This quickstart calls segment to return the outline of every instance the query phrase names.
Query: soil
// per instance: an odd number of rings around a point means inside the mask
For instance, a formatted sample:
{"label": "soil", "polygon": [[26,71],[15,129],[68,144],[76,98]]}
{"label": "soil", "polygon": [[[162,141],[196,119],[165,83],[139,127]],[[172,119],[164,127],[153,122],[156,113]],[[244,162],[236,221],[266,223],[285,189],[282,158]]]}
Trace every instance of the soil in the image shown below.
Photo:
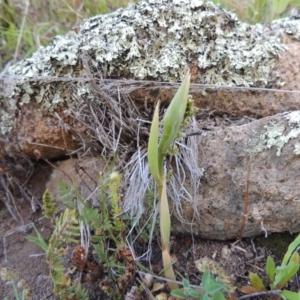
{"label": "soil", "polygon": [[[8,267],[17,279],[18,283],[22,278],[26,281],[32,291],[33,295],[32,299],[57,299],[52,292],[52,282],[49,276],[49,270],[45,259],[45,255],[40,247],[26,240],[26,236],[34,234],[32,218],[33,217],[30,205],[22,196],[18,190],[15,199],[15,203],[23,220],[19,218],[15,219],[6,211],[4,205],[1,210],[2,214],[0,217],[0,235],[1,239],[0,250],[1,267]],[[33,195],[40,200],[45,188],[45,184],[50,174],[51,170],[47,164],[40,163],[35,165],[35,171],[27,185],[30,189]],[[11,281],[0,280],[0,298],[15,299]],[[42,219],[41,221],[35,224],[36,228],[41,232],[47,241],[51,235],[52,229],[49,228],[46,219]],[[35,217],[37,220],[43,216],[39,212]]]}
{"label": "soil", "polygon": [[[275,260],[276,265],[279,264],[289,244],[295,236],[286,233],[279,235],[274,235],[267,237],[257,237],[241,241],[237,240],[223,242],[199,239],[188,234],[172,236],[171,251],[176,262],[175,269],[193,285],[199,285],[201,281],[201,273],[198,267],[209,269],[213,272],[225,274],[232,286],[238,287],[232,294],[231,299],[241,296],[239,289],[243,286],[249,285],[248,275],[250,271],[256,273],[266,281],[265,269],[267,256],[271,255]],[[1,268],[8,268],[13,275],[13,280],[20,282],[23,278],[30,288],[32,295],[31,299],[41,300],[46,299],[59,299],[53,293],[52,281],[49,275],[49,268],[46,262],[43,250],[26,239],[26,235],[35,235],[32,221],[34,217],[36,227],[48,242],[52,232],[51,225],[47,220],[43,218],[40,211],[33,216],[30,206],[23,198],[21,194],[15,200],[24,222],[19,219],[15,220],[5,209],[4,203],[0,208],[0,235],[1,239],[0,252]],[[35,164],[35,171],[27,185],[33,195],[40,201],[47,181],[52,171],[52,167],[42,161]],[[88,280],[86,274],[82,278],[90,293],[89,299],[113,299],[106,296],[100,288],[99,283],[104,278],[101,274],[94,282]],[[159,238],[153,238],[151,266],[153,274],[158,274],[162,269],[161,254],[159,244]],[[15,299],[11,280],[5,280],[0,280],[0,299]],[[128,291],[141,280],[142,268],[140,273],[136,270],[135,276],[127,287]],[[290,282],[289,290],[298,291],[297,279]],[[71,268],[70,257],[75,245],[69,249],[66,259],[66,264]],[[129,298],[125,299],[151,299],[149,294],[144,292],[141,297]],[[153,294],[157,294],[168,290],[164,287]],[[283,245],[279,245],[284,238],[288,238]],[[271,244],[263,245],[266,241]],[[158,280],[154,277],[154,282]]]}

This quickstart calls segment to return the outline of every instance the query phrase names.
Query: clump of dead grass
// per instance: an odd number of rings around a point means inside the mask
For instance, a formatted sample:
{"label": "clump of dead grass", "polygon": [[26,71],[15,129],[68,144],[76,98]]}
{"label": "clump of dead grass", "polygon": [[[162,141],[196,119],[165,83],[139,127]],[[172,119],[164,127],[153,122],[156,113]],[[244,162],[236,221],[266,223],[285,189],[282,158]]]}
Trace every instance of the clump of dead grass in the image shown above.
{"label": "clump of dead grass", "polygon": [[[128,93],[141,88],[141,84],[127,84],[119,80],[103,80],[100,75],[98,79],[91,79],[90,89],[96,101],[84,95],[77,99],[77,103],[74,108],[69,111],[70,116],[85,129],[84,136],[77,132],[77,138],[81,147],[73,153],[82,158],[91,155],[95,156],[100,155],[108,159],[114,159],[115,168],[122,173],[124,194],[123,201],[123,212],[139,218],[144,210],[144,201],[147,190],[154,189],[154,183],[150,175],[147,157],[147,148],[150,126],[150,121],[154,108],[154,104],[148,105],[144,99],[139,103],[134,102]],[[180,153],[173,158],[168,160],[166,167],[175,174],[169,179],[169,195],[172,200],[176,214],[182,222],[186,222],[183,216],[182,201],[187,201],[194,209],[196,215],[198,215],[198,206],[195,202],[195,193],[199,190],[200,180],[203,170],[198,164],[198,145],[200,141],[199,135],[188,135],[198,130],[198,125],[195,118],[191,118],[185,130],[184,136],[176,141]],[[176,90],[178,84],[170,84],[170,89]],[[162,116],[166,106],[166,102],[162,109]],[[158,88],[158,84],[152,88]]]}

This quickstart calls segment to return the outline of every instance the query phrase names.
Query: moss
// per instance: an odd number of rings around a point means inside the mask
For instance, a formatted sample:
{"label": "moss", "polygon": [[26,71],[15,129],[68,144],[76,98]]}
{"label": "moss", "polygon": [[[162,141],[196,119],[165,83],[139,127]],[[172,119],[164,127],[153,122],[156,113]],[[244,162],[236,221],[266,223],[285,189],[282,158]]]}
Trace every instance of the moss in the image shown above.
{"label": "moss", "polygon": [[256,246],[264,247],[272,251],[272,252],[278,259],[282,260],[282,259],[287,251],[289,246],[293,241],[296,238],[297,234],[292,235],[288,233],[272,233],[267,239],[263,236],[258,236],[260,237],[255,238],[255,242]]}
{"label": "moss", "polygon": [[[16,79],[13,90],[0,100],[0,112],[5,101],[12,102],[10,106],[15,106],[17,99],[22,99],[18,105],[26,104],[30,101],[36,101],[40,106],[41,110],[52,111],[61,106],[68,108],[75,99],[85,90],[88,97],[95,100],[89,91],[88,84],[81,84],[74,89],[75,82],[71,82],[71,78],[99,75],[98,70],[106,77],[120,77],[140,79],[148,78],[167,81],[179,81],[184,73],[184,68],[188,65],[193,65],[199,67],[198,78],[200,82],[220,85],[265,86],[272,84],[273,80],[272,73],[275,64],[276,58],[285,48],[280,41],[280,37],[273,35],[267,35],[265,28],[261,25],[252,26],[239,22],[235,14],[228,12],[213,4],[195,0],[175,0],[171,1],[159,0],[144,0],[137,4],[133,4],[124,9],[120,9],[110,14],[96,16],[83,22],[78,33],[71,32],[65,36],[57,37],[48,47],[42,47],[29,58],[18,63],[10,68],[8,74]],[[7,116],[0,116],[0,128],[9,128],[9,121]],[[56,82],[58,77],[65,77],[70,78],[70,82],[66,81]],[[89,71],[83,68],[88,60]],[[73,92],[69,93],[70,86],[74,87]],[[43,81],[42,85],[39,80]]]}

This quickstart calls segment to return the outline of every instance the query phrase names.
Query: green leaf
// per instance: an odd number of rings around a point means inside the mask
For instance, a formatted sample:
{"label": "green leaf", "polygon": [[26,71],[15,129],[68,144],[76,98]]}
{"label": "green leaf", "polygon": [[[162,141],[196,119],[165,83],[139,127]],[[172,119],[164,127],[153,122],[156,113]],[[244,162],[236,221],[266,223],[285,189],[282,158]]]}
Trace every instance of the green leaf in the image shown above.
{"label": "green leaf", "polygon": [[58,254],[52,253],[54,252],[49,253],[49,249],[46,258],[48,261],[50,267],[51,277],[54,284],[56,284],[61,285],[65,277],[64,276],[65,271],[64,269],[62,257]]}
{"label": "green leaf", "polygon": [[199,293],[196,289],[190,288],[185,292],[189,295],[187,296],[189,296],[199,299],[200,299],[201,296],[200,291]]}
{"label": "green leaf", "polygon": [[223,289],[224,289],[224,285],[217,283],[212,283],[212,285],[211,283],[207,289],[205,289],[205,293],[206,292],[210,294],[213,294]]}
{"label": "green leaf", "polygon": [[272,286],[274,288],[282,289],[288,282],[291,278],[293,278],[298,271],[299,269],[299,259],[299,254],[296,252],[294,252],[288,265],[286,266],[281,266],[276,268],[276,274],[274,282]]}
{"label": "green leaf", "polygon": [[283,290],[280,294],[281,297],[285,300],[300,300],[300,293],[292,292],[287,290]]}
{"label": "green leaf", "polygon": [[187,299],[187,297],[184,292],[183,292],[179,289],[175,289],[171,291],[171,296],[182,299]]}
{"label": "green leaf", "polygon": [[218,292],[214,294],[212,298],[214,300],[224,300],[225,298],[223,294],[224,293]]}
{"label": "green leaf", "polygon": [[95,244],[101,241],[101,240],[106,239],[106,237],[100,236],[91,236],[91,240],[93,244]]}
{"label": "green leaf", "polygon": [[161,171],[163,166],[159,166],[158,142],[159,118],[159,101],[156,106],[151,126],[149,139],[148,144],[148,161],[150,170],[153,177],[159,187],[162,183],[162,176]]}
{"label": "green leaf", "polygon": [[99,241],[99,243],[97,244],[92,244],[97,255],[102,263],[106,262],[108,258],[107,256],[108,254],[106,250],[105,251],[105,247],[103,241]]}
{"label": "green leaf", "polygon": [[299,265],[300,261],[299,253],[298,252],[294,252],[292,256],[290,261],[294,263],[292,264]]}
{"label": "green leaf", "polygon": [[[14,281],[12,282],[14,293],[15,298],[16,296],[16,300],[21,300],[17,287]],[[25,294],[23,289],[22,295],[22,299],[26,299],[24,298],[25,296]]]}
{"label": "green leaf", "polygon": [[185,277],[182,281],[184,289],[185,289],[190,287],[190,283],[189,282]]}
{"label": "green leaf", "polygon": [[267,260],[266,269],[266,273],[268,277],[271,282],[274,282],[275,278],[275,264],[273,258],[270,256],[268,256]]}
{"label": "green leaf", "polygon": [[172,100],[167,110],[163,121],[164,123],[163,136],[160,142],[158,153],[165,154],[179,133],[180,127],[183,121],[186,109],[190,84],[190,72],[188,71],[183,82]]}
{"label": "green leaf", "polygon": [[211,280],[211,275],[209,271],[205,271],[202,277],[202,288],[206,291],[210,284]]}
{"label": "green leaf", "polygon": [[250,272],[249,277],[251,283],[254,288],[258,291],[262,291],[266,290],[266,289],[262,280],[257,274]]}
{"label": "green leaf", "polygon": [[43,210],[44,208],[43,215],[44,213],[45,217],[50,218],[55,217],[53,216],[57,213],[58,209],[55,203],[54,198],[51,192],[47,189],[46,190],[43,195]]}
{"label": "green leaf", "polygon": [[288,262],[292,255],[296,250],[300,244],[300,233],[295,240],[289,245],[288,250],[285,255],[282,262],[282,266],[287,265]]}
{"label": "green leaf", "polygon": [[272,0],[272,6],[271,6],[274,11],[276,14],[280,14],[283,13],[289,4],[290,1],[288,0]]}
{"label": "green leaf", "polygon": [[27,236],[26,239],[31,242],[34,243],[40,247],[46,252],[47,252],[48,246],[43,237],[36,228],[34,225],[33,227],[37,235],[37,237],[31,236]]}

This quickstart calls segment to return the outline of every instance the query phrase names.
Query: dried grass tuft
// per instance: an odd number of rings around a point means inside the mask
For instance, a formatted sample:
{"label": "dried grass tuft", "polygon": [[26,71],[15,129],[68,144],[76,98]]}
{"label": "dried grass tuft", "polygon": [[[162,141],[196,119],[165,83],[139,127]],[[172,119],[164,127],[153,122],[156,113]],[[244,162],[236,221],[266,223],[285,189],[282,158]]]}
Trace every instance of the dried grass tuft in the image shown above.
{"label": "dried grass tuft", "polygon": [[[124,194],[123,201],[123,211],[138,219],[143,213],[145,196],[148,189],[154,189],[154,184],[150,175],[147,159],[147,146],[154,104],[147,105],[146,99],[137,104],[130,98],[129,93],[141,88],[141,83],[129,84],[125,81],[113,80],[108,82],[99,76],[99,79],[91,78],[89,85],[93,98],[84,94],[77,98],[76,105],[69,114],[85,129],[84,135],[77,132],[77,137],[82,147],[76,153],[82,158],[91,155],[101,155],[108,159],[115,159],[115,168],[122,173]],[[199,216],[198,206],[194,200],[199,187],[202,170],[198,165],[198,146],[200,139],[200,135],[189,135],[190,132],[199,131],[196,121],[193,117],[188,125],[184,136],[176,142],[180,152],[167,167],[172,169],[174,175],[169,182],[169,195],[173,202],[176,214],[181,221],[185,222],[182,212],[182,200],[190,203],[194,209],[196,215]],[[176,89],[176,83],[170,85],[170,89]],[[152,87],[157,89],[159,85]]]}

